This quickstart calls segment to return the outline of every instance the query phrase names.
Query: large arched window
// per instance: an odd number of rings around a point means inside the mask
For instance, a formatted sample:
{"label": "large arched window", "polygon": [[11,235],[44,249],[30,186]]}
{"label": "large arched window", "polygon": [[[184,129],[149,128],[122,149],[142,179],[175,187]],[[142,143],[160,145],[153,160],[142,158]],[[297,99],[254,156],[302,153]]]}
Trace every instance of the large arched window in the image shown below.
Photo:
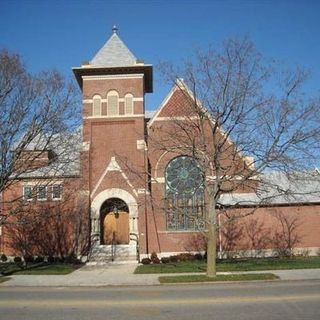
{"label": "large arched window", "polygon": [[129,114],[127,115],[133,114],[133,95],[129,93],[125,95],[125,114]]}
{"label": "large arched window", "polygon": [[119,96],[117,91],[113,90],[111,91],[109,91],[107,97],[107,115],[110,116],[118,115],[119,113]]}
{"label": "large arched window", "polygon": [[203,176],[201,171],[195,160],[187,156],[179,156],[170,161],[165,171],[166,189],[166,202],[167,224],[167,230],[185,230],[204,229],[204,217]]}
{"label": "large arched window", "polygon": [[101,97],[99,95],[95,95],[93,98],[93,106],[92,115],[95,116],[100,116],[101,114]]}

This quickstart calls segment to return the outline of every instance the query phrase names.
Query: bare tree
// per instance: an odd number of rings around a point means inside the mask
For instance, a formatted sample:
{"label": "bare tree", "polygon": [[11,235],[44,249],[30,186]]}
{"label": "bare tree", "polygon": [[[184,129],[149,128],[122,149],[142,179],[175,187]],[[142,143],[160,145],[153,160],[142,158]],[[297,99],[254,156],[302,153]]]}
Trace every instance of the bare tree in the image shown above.
{"label": "bare tree", "polygon": [[88,214],[86,199],[82,199],[81,196],[75,196],[71,188],[69,192],[65,192],[63,200],[55,203],[45,202],[36,206],[31,205],[18,213],[7,227],[7,245],[11,248],[18,254],[24,257],[41,255],[44,256],[64,258],[71,256],[79,257],[88,254],[89,235]]}
{"label": "bare tree", "polygon": [[[171,120],[164,124],[153,123],[149,137],[149,147],[152,152],[157,149],[177,155],[187,155],[195,161],[202,174],[203,179],[201,183],[204,191],[204,208],[205,232],[207,240],[207,276],[215,277],[217,217],[218,210],[230,210],[244,203],[251,205],[251,209],[246,211],[236,210],[237,216],[252,214],[257,207],[264,205],[276,198],[294,197],[296,193],[302,196],[305,191],[291,188],[290,183],[285,185],[274,179],[265,179],[263,175],[274,169],[289,179],[319,179],[309,171],[316,162],[320,147],[319,107],[319,98],[307,99],[303,94],[303,85],[307,77],[306,73],[300,70],[281,72],[263,59],[249,40],[228,40],[220,51],[210,49],[205,52],[198,52],[195,58],[178,70],[167,64],[161,66],[168,80],[174,81],[181,96],[185,97],[170,115]],[[185,81],[175,80],[182,75]],[[320,192],[308,189],[305,193]],[[197,212],[193,218],[199,220]]]}
{"label": "bare tree", "polygon": [[[0,209],[4,202],[14,203],[21,200],[21,194],[13,196],[5,200],[2,194],[16,183],[18,179],[34,177],[38,179],[46,176],[47,180],[63,175],[64,167],[74,160],[74,152],[69,151],[75,141],[69,137],[74,135],[75,127],[79,126],[80,114],[77,93],[73,84],[67,81],[56,71],[46,71],[36,75],[29,73],[18,55],[2,49],[0,53]],[[11,215],[0,211],[0,226]]]}
{"label": "bare tree", "polygon": [[275,253],[279,256],[293,256],[293,250],[296,246],[296,245],[300,243],[303,237],[299,229],[303,223],[301,219],[297,214],[295,215],[288,216],[282,213],[283,212],[275,211],[274,216],[277,221],[277,227],[272,238],[272,242]]}

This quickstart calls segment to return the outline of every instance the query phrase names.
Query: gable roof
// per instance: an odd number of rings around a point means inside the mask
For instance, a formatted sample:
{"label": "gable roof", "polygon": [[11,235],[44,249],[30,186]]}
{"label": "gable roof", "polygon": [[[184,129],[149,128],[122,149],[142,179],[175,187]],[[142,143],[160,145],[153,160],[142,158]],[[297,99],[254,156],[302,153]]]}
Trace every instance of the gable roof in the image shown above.
{"label": "gable roof", "polygon": [[119,37],[117,33],[117,28],[113,27],[113,33],[109,40],[105,44],[96,54],[90,62],[91,67],[112,67],[127,66],[131,66],[136,65],[137,59],[133,54],[127,47]]}
{"label": "gable roof", "polygon": [[193,114],[196,116],[192,107],[190,109],[190,103],[196,102],[197,107],[205,113],[207,113],[208,117],[211,121],[215,121],[211,117],[207,112],[206,108],[202,105],[201,101],[194,96],[192,92],[182,78],[177,78],[175,83],[166,97],[162,102],[159,107],[155,112],[152,117],[148,123],[149,128],[156,120],[173,120],[188,117],[192,118]]}

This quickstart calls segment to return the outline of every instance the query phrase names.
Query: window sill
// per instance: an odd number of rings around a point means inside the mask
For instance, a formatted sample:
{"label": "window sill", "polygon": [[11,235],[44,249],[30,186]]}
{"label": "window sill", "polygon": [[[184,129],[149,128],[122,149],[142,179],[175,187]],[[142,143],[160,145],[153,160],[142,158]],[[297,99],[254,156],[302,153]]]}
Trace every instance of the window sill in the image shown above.
{"label": "window sill", "polygon": [[167,234],[174,233],[172,234],[187,233],[200,233],[205,231],[203,230],[193,230],[189,229],[191,230],[172,230],[158,231],[159,234]]}

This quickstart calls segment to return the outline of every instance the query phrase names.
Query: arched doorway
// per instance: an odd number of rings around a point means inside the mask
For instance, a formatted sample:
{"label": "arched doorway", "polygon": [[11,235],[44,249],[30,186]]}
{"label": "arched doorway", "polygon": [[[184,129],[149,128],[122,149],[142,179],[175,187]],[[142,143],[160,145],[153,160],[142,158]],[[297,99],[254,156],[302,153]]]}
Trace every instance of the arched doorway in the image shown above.
{"label": "arched doorway", "polygon": [[100,236],[101,236],[100,241],[102,245],[127,244],[129,244],[129,209],[127,204],[122,200],[118,198],[110,198],[103,203],[100,210],[100,229],[101,227]]}

